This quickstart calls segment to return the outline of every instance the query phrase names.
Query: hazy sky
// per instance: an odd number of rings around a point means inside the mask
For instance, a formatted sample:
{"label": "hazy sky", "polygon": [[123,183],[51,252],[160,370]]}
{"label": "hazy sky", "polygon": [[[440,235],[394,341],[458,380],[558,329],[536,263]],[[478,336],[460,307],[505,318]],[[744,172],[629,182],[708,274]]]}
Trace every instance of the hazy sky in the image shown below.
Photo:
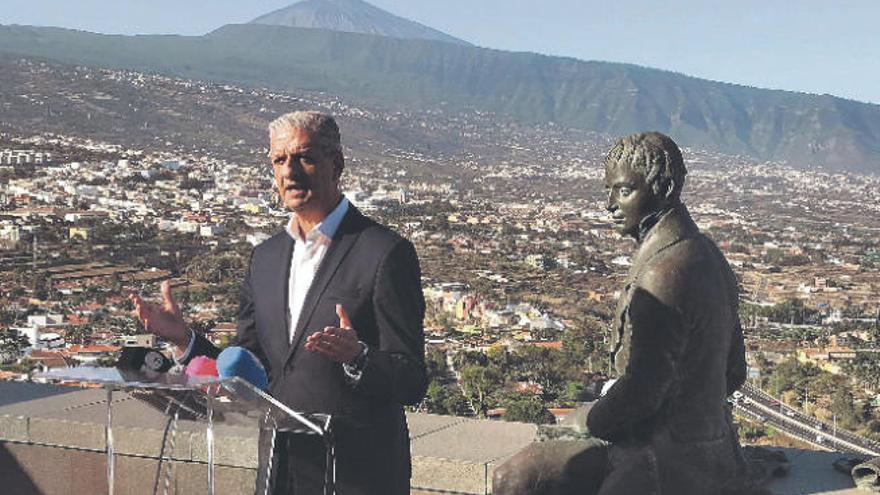
{"label": "hazy sky", "polygon": [[[738,0],[734,2],[686,0],[655,1],[531,0],[370,0],[374,5],[485,47],[569,56],[582,59],[626,62],[675,71],[704,78],[768,88],[830,94],[880,104],[880,0]],[[52,25],[106,33],[139,34],[168,33],[199,35],[225,24],[249,21],[261,14],[291,4],[292,0],[0,0],[0,24]]]}

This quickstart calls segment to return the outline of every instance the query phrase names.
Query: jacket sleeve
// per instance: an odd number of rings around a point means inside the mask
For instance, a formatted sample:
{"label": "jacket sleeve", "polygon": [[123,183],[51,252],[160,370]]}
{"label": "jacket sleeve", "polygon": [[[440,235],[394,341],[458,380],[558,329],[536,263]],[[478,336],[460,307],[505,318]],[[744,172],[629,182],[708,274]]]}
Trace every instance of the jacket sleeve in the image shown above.
{"label": "jacket sleeve", "polygon": [[410,242],[401,239],[386,254],[377,270],[372,297],[373,312],[378,333],[378,346],[370,347],[360,380],[355,384],[355,391],[399,404],[416,404],[423,398],[427,387],[427,374],[424,358],[424,337],[423,324],[425,305],[421,284],[421,275],[419,263],[415,250]]}
{"label": "jacket sleeve", "polygon": [[632,327],[629,362],[623,374],[604,396],[597,401],[590,411],[587,419],[588,429],[592,435],[613,442],[642,438],[653,430],[652,423],[668,394],[687,339],[681,315],[643,288],[635,288],[628,310],[629,323]]}

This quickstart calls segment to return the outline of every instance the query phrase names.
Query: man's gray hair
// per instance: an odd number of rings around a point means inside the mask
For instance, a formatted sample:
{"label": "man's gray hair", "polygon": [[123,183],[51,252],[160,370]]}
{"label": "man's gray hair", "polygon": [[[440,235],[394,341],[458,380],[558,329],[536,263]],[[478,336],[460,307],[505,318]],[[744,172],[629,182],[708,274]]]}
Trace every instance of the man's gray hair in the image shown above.
{"label": "man's gray hair", "polygon": [[687,172],[680,149],[672,139],[660,132],[648,132],[631,135],[620,139],[612,146],[606,156],[605,163],[606,167],[611,164],[627,164],[632,170],[642,174],[647,184],[651,186],[654,194],[671,199],[677,199],[683,187]]}
{"label": "man's gray hair", "polygon": [[342,154],[341,139],[339,129],[335,120],[331,115],[313,111],[297,111],[281,115],[268,125],[270,138],[277,133],[290,129],[297,129],[305,131],[325,150]]}

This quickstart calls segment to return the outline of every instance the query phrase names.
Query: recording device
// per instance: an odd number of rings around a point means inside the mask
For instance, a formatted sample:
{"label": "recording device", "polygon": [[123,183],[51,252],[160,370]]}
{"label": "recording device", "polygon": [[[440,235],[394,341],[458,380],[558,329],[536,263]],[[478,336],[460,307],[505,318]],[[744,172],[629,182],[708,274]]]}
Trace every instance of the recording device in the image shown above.
{"label": "recording device", "polygon": [[129,371],[136,371],[150,373],[162,373],[166,372],[173,366],[173,362],[163,354],[159,350],[147,347],[126,346],[128,347],[123,347],[115,366],[119,369]]}

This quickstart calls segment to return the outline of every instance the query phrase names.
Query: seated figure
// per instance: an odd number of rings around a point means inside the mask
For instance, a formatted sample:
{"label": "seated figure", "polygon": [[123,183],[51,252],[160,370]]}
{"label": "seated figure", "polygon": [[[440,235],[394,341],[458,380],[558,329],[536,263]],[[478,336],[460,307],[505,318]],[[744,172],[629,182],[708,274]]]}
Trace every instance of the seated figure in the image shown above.
{"label": "seated figure", "polygon": [[614,316],[612,356],[617,379],[606,384],[600,398],[591,404],[586,422],[591,439],[535,443],[499,467],[494,474],[494,495],[530,494],[705,495],[743,492],[747,469],[725,399],[744,383],[746,372],[743,338],[738,315],[738,292],[736,278],[718,247],[700,232],[680,198],[686,172],[680,150],[668,136],[653,132],[628,136],[616,142],[605,159],[606,206],[618,231],[639,243]]}

